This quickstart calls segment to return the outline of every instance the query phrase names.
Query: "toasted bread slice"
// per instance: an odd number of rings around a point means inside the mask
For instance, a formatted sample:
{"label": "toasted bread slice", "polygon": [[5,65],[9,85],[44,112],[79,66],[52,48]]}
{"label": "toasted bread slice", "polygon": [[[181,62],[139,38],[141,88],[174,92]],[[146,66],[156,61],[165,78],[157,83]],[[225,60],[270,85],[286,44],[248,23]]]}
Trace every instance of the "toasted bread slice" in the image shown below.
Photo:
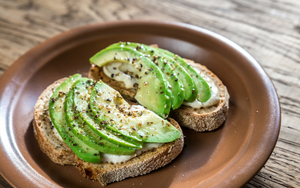
{"label": "toasted bread slice", "polygon": [[[225,120],[228,114],[229,106],[229,94],[227,91],[226,86],[224,86],[221,80],[204,66],[198,64],[191,60],[186,59],[194,68],[199,70],[208,77],[213,80],[219,91],[220,99],[219,103],[210,107],[208,107],[197,109],[182,105],[181,107],[175,110],[170,112],[170,117],[174,118],[181,126],[187,127],[199,132],[209,131],[219,128]],[[89,73],[89,77],[95,80],[101,80],[109,85],[121,93],[124,98],[131,101],[136,102],[134,98],[137,91],[137,86],[133,88],[129,89],[126,88],[124,83],[113,79],[105,75],[102,68],[92,64]]]}
{"label": "toasted bread slice", "polygon": [[[49,100],[55,90],[66,78],[58,80],[48,87],[40,96],[35,106],[33,122],[34,132],[35,137],[42,151],[55,163],[62,165],[75,165],[77,169],[79,169],[82,175],[87,178],[97,180],[104,186],[111,182],[120,181],[127,178],[146,174],[154,170],[164,166],[169,163],[181,153],[184,143],[183,134],[175,141],[168,143],[166,143],[161,146],[142,153],[142,154],[136,156],[125,162],[113,164],[111,163],[103,163],[95,164],[86,162],[78,158],[61,138],[50,120],[48,108]],[[182,132],[180,127],[176,121],[170,118],[169,119],[170,123]]]}

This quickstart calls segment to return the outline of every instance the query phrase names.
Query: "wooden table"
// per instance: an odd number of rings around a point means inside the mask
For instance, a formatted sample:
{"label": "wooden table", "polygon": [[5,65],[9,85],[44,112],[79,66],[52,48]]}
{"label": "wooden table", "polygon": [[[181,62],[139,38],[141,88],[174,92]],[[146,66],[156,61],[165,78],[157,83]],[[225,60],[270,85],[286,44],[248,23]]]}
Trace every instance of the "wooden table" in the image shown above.
{"label": "wooden table", "polygon": [[[206,28],[222,35],[237,43],[249,52],[260,63],[271,78],[277,90],[280,99],[282,111],[282,123],[281,130],[277,144],[269,160],[261,170],[245,187],[300,187],[300,91],[300,0],[279,0],[275,1],[267,0],[208,0],[204,1],[198,0],[150,0],[146,1],[136,0],[75,0],[71,1],[63,0],[53,0],[49,1],[39,0],[0,0],[0,75],[18,58],[28,50],[47,39],[60,33],[76,27],[97,22],[103,22],[115,20],[143,19],[150,20],[166,20],[184,22]],[[12,187],[3,179],[0,175],[0,187]]]}

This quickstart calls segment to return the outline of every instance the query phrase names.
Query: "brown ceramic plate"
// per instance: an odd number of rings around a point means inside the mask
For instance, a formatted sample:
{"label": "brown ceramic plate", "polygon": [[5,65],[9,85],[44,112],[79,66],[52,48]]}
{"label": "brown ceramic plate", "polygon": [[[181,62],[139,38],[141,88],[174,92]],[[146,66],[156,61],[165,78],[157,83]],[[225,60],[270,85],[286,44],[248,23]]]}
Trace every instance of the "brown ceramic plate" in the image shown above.
{"label": "brown ceramic plate", "polygon": [[57,165],[51,162],[46,155],[41,152],[34,137],[32,123],[34,105],[38,97],[45,88],[56,80],[78,72],[85,74],[89,68],[89,58],[98,51],[112,43],[120,41],[129,41],[150,44],[158,44],[162,47],[207,66],[211,70],[219,77],[228,88],[230,95],[230,110],[227,120],[218,130],[204,133],[199,133],[183,128],[186,146],[181,154],[170,164],[147,175],[127,179],[121,182],[112,183],[107,187],[130,187],[134,185],[140,187],[239,187],[248,182],[261,168],[268,159],[274,147],[278,137],[280,126],[280,106],[275,89],[270,79],[260,65],[244,50],[224,37],[204,29],[195,26],[179,23],[139,21],[125,21],[91,25],[75,29],[52,38],[34,48],[17,60],[3,75],[0,79],[0,156],[1,162],[0,169],[1,173],[11,185],[18,187],[53,187],[57,186],[70,187],[100,187],[97,181],[85,180],[74,167]]}

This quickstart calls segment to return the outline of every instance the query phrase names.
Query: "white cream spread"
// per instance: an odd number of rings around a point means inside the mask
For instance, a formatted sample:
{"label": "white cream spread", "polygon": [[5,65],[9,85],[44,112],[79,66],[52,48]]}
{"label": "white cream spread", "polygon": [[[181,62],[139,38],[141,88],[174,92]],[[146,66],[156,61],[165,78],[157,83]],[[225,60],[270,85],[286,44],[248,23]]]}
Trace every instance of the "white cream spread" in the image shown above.
{"label": "white cream spread", "polygon": [[196,108],[209,107],[219,103],[220,99],[219,91],[214,82],[207,76],[199,72],[199,70],[195,69],[207,83],[209,86],[211,90],[211,96],[207,101],[203,103],[199,101],[196,98],[196,100],[192,102],[188,102],[184,101],[183,104],[183,105],[193,107],[191,108]]}
{"label": "white cream spread", "polygon": [[136,152],[132,155],[119,155],[113,154],[101,153],[101,160],[102,162],[119,163],[127,161],[131,159],[132,158],[136,157],[136,156],[141,154],[146,151],[148,151],[154,148],[157,148],[163,145],[162,143],[144,143],[143,148],[141,149],[136,150]]}
{"label": "white cream spread", "polygon": [[134,73],[136,73],[136,69],[133,67],[125,63],[119,62],[115,61],[117,62],[113,62],[106,64],[107,65],[103,66],[103,70],[106,76],[107,76],[118,81],[122,81],[125,85],[125,87],[129,89],[134,87],[134,84],[138,83],[138,79],[136,78],[137,74]]}
{"label": "white cream spread", "polygon": [[[119,62],[115,61],[117,62],[112,62],[107,64],[103,66],[103,70],[106,76],[116,80],[116,81],[120,81],[124,83],[126,88],[133,88],[134,83],[138,83],[138,79],[135,76],[136,70],[131,66],[125,63]],[[202,73],[197,69],[195,69],[202,77],[208,84],[211,90],[211,96],[209,100],[203,103],[199,101],[196,99],[195,101],[191,102],[183,102],[183,105],[192,107],[193,108],[199,108],[212,106],[216,104],[218,104],[219,100],[220,100],[219,91],[214,82],[207,76]]]}

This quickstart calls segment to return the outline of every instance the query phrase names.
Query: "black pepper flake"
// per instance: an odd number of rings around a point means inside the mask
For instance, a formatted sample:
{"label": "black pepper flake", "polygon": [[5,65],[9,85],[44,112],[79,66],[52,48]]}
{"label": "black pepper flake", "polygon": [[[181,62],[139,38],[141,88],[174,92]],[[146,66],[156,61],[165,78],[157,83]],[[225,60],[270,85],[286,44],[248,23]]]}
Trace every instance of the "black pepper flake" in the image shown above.
{"label": "black pepper flake", "polygon": [[152,68],[147,69],[150,71],[151,71],[154,69]]}
{"label": "black pepper flake", "polygon": [[108,122],[104,120],[99,123],[102,125],[109,123]]}
{"label": "black pepper flake", "polygon": [[52,103],[54,103],[56,99],[54,98],[50,99],[52,100]]}
{"label": "black pepper flake", "polygon": [[154,53],[154,50],[149,51],[152,53]]}
{"label": "black pepper flake", "polygon": [[148,73],[149,72],[145,72],[146,76]]}
{"label": "black pepper flake", "polygon": [[111,74],[112,79],[115,75],[113,74]]}
{"label": "black pepper flake", "polygon": [[115,121],[112,119],[110,119],[110,121]]}
{"label": "black pepper flake", "polygon": [[108,97],[108,99],[105,100],[109,102],[111,101]]}
{"label": "black pepper flake", "polygon": [[90,102],[88,105],[88,109],[90,109]]}
{"label": "black pepper flake", "polygon": [[55,127],[53,126],[50,128],[53,129]]}
{"label": "black pepper flake", "polygon": [[102,140],[102,137],[99,137],[100,140]]}
{"label": "black pepper flake", "polygon": [[70,131],[71,129],[69,126],[68,130]]}
{"label": "black pepper flake", "polygon": [[165,60],[164,62],[165,66],[167,63]]}
{"label": "black pepper flake", "polygon": [[53,122],[49,121],[49,124],[52,125],[52,123]]}
{"label": "black pepper flake", "polygon": [[94,156],[97,156],[99,154],[95,153],[94,152]]}
{"label": "black pepper flake", "polygon": [[165,93],[163,92],[163,91],[159,93],[161,94]]}
{"label": "black pepper flake", "polygon": [[142,135],[138,135],[142,138],[144,137]]}
{"label": "black pepper flake", "polygon": [[75,127],[77,125],[74,124],[71,126]]}
{"label": "black pepper flake", "polygon": [[137,129],[133,128],[131,129],[135,131]]}
{"label": "black pepper flake", "polygon": [[141,69],[140,67],[139,71],[143,70]]}
{"label": "black pepper flake", "polygon": [[59,91],[59,95],[62,96],[62,95],[66,95],[67,94],[61,91]]}
{"label": "black pepper flake", "polygon": [[192,91],[192,94],[194,94],[195,90],[194,88]]}
{"label": "black pepper flake", "polygon": [[114,57],[114,61],[115,60],[118,58]]}
{"label": "black pepper flake", "polygon": [[134,61],[137,59],[135,58],[131,59]]}
{"label": "black pepper flake", "polygon": [[75,144],[74,142],[73,146],[77,146],[76,142]]}
{"label": "black pepper flake", "polygon": [[176,77],[175,81],[177,82],[178,80]]}
{"label": "black pepper flake", "polygon": [[197,78],[200,76],[196,75]]}
{"label": "black pepper flake", "polygon": [[100,144],[100,146],[104,144],[102,143],[98,143],[99,146]]}
{"label": "black pepper flake", "polygon": [[108,111],[108,113],[111,113],[111,111]]}
{"label": "black pepper flake", "polygon": [[175,74],[171,74],[171,77],[175,76],[173,75]]}

